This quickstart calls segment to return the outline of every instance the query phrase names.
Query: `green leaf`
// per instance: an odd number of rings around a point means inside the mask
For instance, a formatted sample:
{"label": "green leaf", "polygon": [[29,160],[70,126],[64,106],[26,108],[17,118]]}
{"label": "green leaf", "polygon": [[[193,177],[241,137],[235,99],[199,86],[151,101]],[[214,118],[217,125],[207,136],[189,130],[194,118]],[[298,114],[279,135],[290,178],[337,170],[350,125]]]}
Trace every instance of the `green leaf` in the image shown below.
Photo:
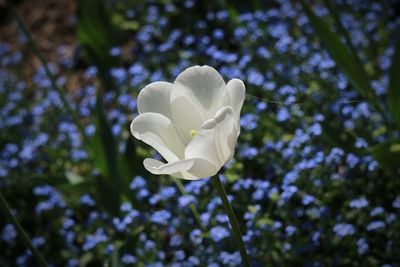
{"label": "green leaf", "polygon": [[400,128],[400,41],[398,41],[395,51],[392,58],[392,63],[390,71],[390,77],[389,83],[387,100],[389,109],[391,113],[399,128]]}
{"label": "green leaf", "polygon": [[400,168],[400,139],[394,139],[372,147],[370,150],[375,159],[388,171],[391,172],[397,172]]}
{"label": "green leaf", "polygon": [[92,154],[94,161],[102,176],[112,182],[118,190],[118,192],[123,192],[123,187],[118,170],[117,164],[118,152],[116,146],[116,141],[112,133],[111,128],[103,110],[101,98],[100,93],[98,93],[96,99],[96,105],[95,109],[96,119],[96,132],[92,140],[92,148],[93,152]]}
{"label": "green leaf", "polygon": [[100,93],[97,94],[95,112],[96,116],[96,122],[95,124],[96,128],[96,132],[94,136],[94,141],[95,145],[93,145],[97,152],[93,155],[96,160],[99,169],[101,174],[105,176],[112,176],[114,169],[116,165],[116,142],[112,134],[110,126],[106,117],[103,109],[102,104]]}
{"label": "green leaf", "polygon": [[145,173],[143,165],[142,160],[136,153],[136,146],[134,142],[134,138],[130,135],[126,141],[125,151],[118,156],[118,168],[123,186],[127,189],[129,188],[129,184],[134,176],[140,175],[144,175]]}
{"label": "green leaf", "polygon": [[78,0],[77,17],[77,35],[79,42],[84,47],[84,53],[88,62],[97,66],[101,72],[105,72],[109,68],[114,65],[115,61],[110,54],[109,51],[112,47],[118,45],[122,40],[122,34],[117,27],[114,26],[112,22],[111,16],[107,10],[104,1],[90,0]]}
{"label": "green leaf", "polygon": [[113,182],[112,181],[101,176],[97,177],[96,178],[96,190],[95,192],[96,200],[106,211],[114,216],[118,216],[120,212],[120,208],[121,200],[120,195]]}
{"label": "green leaf", "polygon": [[322,124],[323,131],[322,134],[322,138],[333,146],[343,148],[346,152],[350,152],[358,154],[361,152],[355,147],[355,137],[352,135],[347,131],[343,131],[342,126],[341,128],[340,124],[332,123],[333,120],[327,120],[323,121]]}
{"label": "green leaf", "polygon": [[310,22],[316,34],[317,34],[336,63],[345,75],[349,81],[363,97],[376,103],[375,95],[370,85],[368,76],[363,66],[359,62],[356,55],[352,54],[346,46],[341,41],[338,35],[332,32],[327,22],[316,16],[310,8],[302,1],[303,7]]}
{"label": "green leaf", "polygon": [[120,255],[119,251],[123,244],[122,242],[116,242],[114,245],[114,247],[111,259],[111,267],[119,267],[123,266],[120,261]]}

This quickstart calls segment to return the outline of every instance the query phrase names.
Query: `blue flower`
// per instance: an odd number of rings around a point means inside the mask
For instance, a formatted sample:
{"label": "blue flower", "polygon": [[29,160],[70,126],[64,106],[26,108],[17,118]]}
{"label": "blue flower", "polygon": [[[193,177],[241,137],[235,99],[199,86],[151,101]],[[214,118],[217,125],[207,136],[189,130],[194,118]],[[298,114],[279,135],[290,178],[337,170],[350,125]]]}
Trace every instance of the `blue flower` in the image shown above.
{"label": "blue flower", "polygon": [[212,228],[211,227],[210,234],[212,239],[216,242],[218,242],[222,240],[230,235],[230,232],[225,228],[220,226],[216,226]]}
{"label": "blue flower", "polygon": [[392,206],[393,207],[399,209],[400,209],[400,196],[399,196],[393,201]]}
{"label": "blue flower", "polygon": [[352,235],[355,233],[355,229],[353,225],[346,223],[341,223],[334,226],[333,230],[337,236],[342,237],[349,236],[347,235]]}
{"label": "blue flower", "polygon": [[79,265],[79,260],[77,259],[68,259],[67,264],[66,266],[69,267],[78,267]]}
{"label": "blue flower", "polygon": [[95,201],[94,200],[91,196],[87,195],[84,195],[80,197],[80,203],[87,206],[93,206],[95,205]]}
{"label": "blue flower", "polygon": [[310,133],[313,135],[317,136],[321,135],[322,131],[322,127],[321,126],[319,123],[314,123],[309,129]]}
{"label": "blue flower", "polygon": [[119,47],[115,47],[111,48],[109,52],[111,56],[119,56],[121,53],[121,48]]}
{"label": "blue flower", "polygon": [[169,244],[172,247],[176,247],[181,245],[183,241],[182,237],[178,235],[173,235],[175,236],[172,236],[170,241]]}
{"label": "blue flower", "polygon": [[186,207],[187,206],[191,204],[195,204],[196,202],[196,200],[194,196],[190,195],[182,195],[184,196],[180,196],[178,200],[178,204],[180,208]]}
{"label": "blue flower", "polygon": [[287,108],[286,107],[282,107],[280,108],[279,108],[277,113],[276,118],[278,122],[282,122],[286,121],[290,118],[290,114]]}
{"label": "blue flower", "polygon": [[4,228],[3,227],[2,236],[2,240],[8,243],[12,242],[15,238],[16,238],[17,234],[13,225],[11,224],[6,224]]}
{"label": "blue flower", "polygon": [[246,159],[252,160],[250,159],[252,159],[258,154],[258,150],[254,147],[243,147],[242,149],[241,147],[240,153],[239,151],[240,156]]}
{"label": "blue flower", "polygon": [[98,228],[94,234],[93,235],[89,235],[87,236],[83,245],[83,250],[86,251],[87,251],[94,248],[95,247],[99,244],[103,242],[106,242],[108,239],[103,228]]}
{"label": "blue flower", "polygon": [[292,236],[297,230],[296,227],[290,225],[286,227],[285,230],[285,231],[288,236]]}
{"label": "blue flower", "polygon": [[176,191],[175,187],[169,186],[170,187],[165,187],[161,189],[159,194],[162,199],[166,200],[176,195]]}
{"label": "blue flower", "polygon": [[133,190],[141,188],[145,186],[146,186],[146,180],[141,176],[138,176],[134,177],[129,186],[130,189]]}
{"label": "blue flower", "polygon": [[45,239],[43,237],[40,236],[32,238],[31,242],[33,246],[37,248],[38,247],[44,245],[45,241]]}
{"label": "blue flower", "polygon": [[169,211],[165,210],[160,210],[162,211],[157,211],[152,214],[150,219],[151,219],[152,222],[163,225],[166,225],[168,221],[171,217],[171,213]]}
{"label": "blue flower", "polygon": [[242,115],[240,119],[240,124],[244,129],[249,131],[254,130],[257,126],[257,122],[258,118],[257,115],[251,113],[247,113],[247,114]]}
{"label": "blue flower", "polygon": [[225,266],[239,266],[241,262],[240,252],[239,254],[239,252],[231,253],[233,254],[224,251],[220,253],[219,257],[222,262],[224,265]]}
{"label": "blue flower", "polygon": [[384,213],[384,208],[382,207],[378,207],[374,208],[370,213],[370,216],[376,216],[381,214]]}
{"label": "blue flower", "polygon": [[358,157],[352,153],[349,153],[346,158],[346,161],[350,168],[354,168],[359,162],[360,161]]}
{"label": "blue flower", "polygon": [[194,229],[194,230],[190,232],[190,239],[193,243],[197,245],[201,244],[202,240],[203,240],[201,234],[202,236],[202,233],[200,229]]}
{"label": "blue flower", "polygon": [[369,246],[365,239],[364,238],[360,238],[357,242],[357,251],[359,255],[363,255],[364,254],[368,251],[369,247]]}
{"label": "blue flower", "polygon": [[304,205],[308,205],[313,202],[314,202],[315,198],[314,196],[306,194],[303,198],[302,200],[302,204]]}
{"label": "blue flower", "polygon": [[352,200],[349,205],[352,208],[360,209],[361,208],[367,207],[369,204],[368,200],[364,197],[360,197],[360,198]]}
{"label": "blue flower", "polygon": [[175,251],[175,260],[180,261],[184,260],[186,256],[185,252],[182,250],[177,250],[179,251]]}
{"label": "blue flower", "polygon": [[385,223],[382,221],[372,221],[374,222],[370,222],[367,226],[367,230],[370,231],[374,231],[385,227]]}
{"label": "blue flower", "polygon": [[121,262],[125,264],[132,264],[136,263],[136,259],[133,255],[129,254],[124,254],[121,258]]}

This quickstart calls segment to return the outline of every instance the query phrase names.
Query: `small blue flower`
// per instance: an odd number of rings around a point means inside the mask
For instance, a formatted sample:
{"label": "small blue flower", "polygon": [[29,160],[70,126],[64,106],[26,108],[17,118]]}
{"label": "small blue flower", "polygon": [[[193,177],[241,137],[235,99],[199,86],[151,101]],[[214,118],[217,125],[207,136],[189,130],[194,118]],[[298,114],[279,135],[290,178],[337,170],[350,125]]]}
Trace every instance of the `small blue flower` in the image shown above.
{"label": "small blue flower", "polygon": [[381,214],[384,213],[384,208],[382,207],[378,207],[374,208],[370,213],[370,216],[376,216]]}
{"label": "small blue flower", "polygon": [[132,264],[136,263],[136,259],[133,255],[129,254],[124,254],[121,258],[121,262],[125,264]]}
{"label": "small blue flower", "polygon": [[362,238],[357,241],[357,251],[359,255],[363,255],[364,254],[368,251],[369,247],[369,246],[365,239],[363,238]]}
{"label": "small blue flower", "polygon": [[194,196],[190,195],[182,195],[184,196],[180,196],[178,200],[178,204],[180,208],[186,207],[187,206],[191,204],[195,204],[196,202],[196,200]]}
{"label": "small blue flower", "polygon": [[288,236],[292,236],[297,230],[296,227],[290,225],[286,227],[285,230],[285,231]]}
{"label": "small blue flower", "polygon": [[183,241],[182,237],[178,235],[173,235],[175,236],[172,236],[170,241],[169,244],[172,247],[176,247],[181,245]]}
{"label": "small blue flower", "polygon": [[108,239],[103,228],[98,228],[94,234],[93,235],[89,235],[87,236],[83,245],[83,250],[86,251],[87,251],[97,246],[99,243],[106,242]]}
{"label": "small blue flower", "polygon": [[303,205],[308,205],[313,202],[314,202],[315,198],[314,196],[306,194],[303,198],[302,201]]}
{"label": "small blue flower", "polygon": [[39,236],[38,237],[34,237],[31,241],[32,245],[37,248],[38,247],[44,245],[45,241],[45,239],[43,237]]}
{"label": "small blue flower", "polygon": [[177,250],[179,251],[175,251],[175,258],[177,261],[181,261],[185,259],[186,255],[184,251],[182,250]]}
{"label": "small blue flower", "polygon": [[165,210],[160,210],[162,211],[157,211],[152,214],[150,219],[151,219],[152,222],[163,225],[166,225],[168,221],[171,217],[171,213],[169,211]]}
{"label": "small blue flower", "polygon": [[146,180],[141,176],[136,176],[131,182],[129,186],[130,189],[133,190],[141,188],[145,186],[146,186]]}
{"label": "small blue flower", "polygon": [[399,209],[400,209],[400,196],[399,196],[393,201],[392,206],[393,207]]}
{"label": "small blue flower", "polygon": [[251,113],[247,113],[243,115],[242,115],[240,119],[240,124],[244,129],[249,131],[254,130],[257,126],[257,122],[258,118],[257,115]]}
{"label": "small blue flower", "polygon": [[367,226],[367,230],[370,231],[374,231],[385,227],[385,223],[382,221],[374,221],[370,223]]}
{"label": "small blue flower", "polygon": [[16,238],[17,234],[13,225],[11,224],[6,224],[4,228],[3,227],[2,236],[2,240],[8,243],[12,242],[15,238]]}
{"label": "small blue flower", "polygon": [[91,196],[87,195],[84,195],[80,197],[80,203],[84,205],[90,206],[94,206],[95,205],[95,201],[94,200]]}
{"label": "small blue flower", "polygon": [[276,118],[278,122],[282,122],[286,121],[290,118],[290,114],[287,108],[286,107],[282,107],[280,108],[279,108],[277,113]]}
{"label": "small blue flower", "polygon": [[190,238],[193,243],[197,245],[201,244],[202,240],[202,233],[200,229],[195,229],[191,232],[190,233]]}
{"label": "small blue flower", "polygon": [[216,242],[218,242],[222,240],[230,235],[229,231],[225,228],[220,226],[216,226],[212,228],[211,227],[210,234],[212,239]]}
{"label": "small blue flower", "polygon": [[349,236],[347,235],[352,235],[355,233],[355,229],[353,225],[346,223],[341,223],[334,226],[333,230],[337,236],[342,237]]}
{"label": "small blue flower", "polygon": [[364,197],[360,197],[360,198],[352,200],[349,205],[352,208],[360,209],[361,208],[367,207],[369,204],[368,200]]}

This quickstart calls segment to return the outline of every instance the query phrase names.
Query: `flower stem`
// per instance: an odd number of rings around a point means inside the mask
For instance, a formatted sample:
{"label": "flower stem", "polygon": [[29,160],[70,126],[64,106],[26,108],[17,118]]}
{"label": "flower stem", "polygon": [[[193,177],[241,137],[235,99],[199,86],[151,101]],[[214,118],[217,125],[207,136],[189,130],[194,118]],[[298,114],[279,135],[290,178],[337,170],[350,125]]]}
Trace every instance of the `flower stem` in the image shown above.
{"label": "flower stem", "polygon": [[224,207],[229,219],[232,229],[234,235],[241,254],[242,262],[243,266],[250,267],[250,263],[244,243],[242,237],[241,231],[233,210],[231,205],[227,197],[227,195],[219,177],[218,174],[211,178],[211,179],[217,189],[222,201]]}
{"label": "flower stem", "polygon": [[34,257],[38,263],[40,267],[46,267],[48,266],[42,255],[39,252],[33,245],[30,240],[28,236],[24,230],[15,216],[13,215],[11,210],[1,192],[0,193],[0,209],[3,210],[3,211],[15,228],[26,247],[28,247]]}

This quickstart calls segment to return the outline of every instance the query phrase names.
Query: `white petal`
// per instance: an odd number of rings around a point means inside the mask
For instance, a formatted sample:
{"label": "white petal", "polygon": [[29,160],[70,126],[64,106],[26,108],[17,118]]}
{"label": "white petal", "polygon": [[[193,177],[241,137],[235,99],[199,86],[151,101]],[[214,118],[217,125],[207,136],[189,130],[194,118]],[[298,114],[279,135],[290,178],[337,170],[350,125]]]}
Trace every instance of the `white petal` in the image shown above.
{"label": "white petal", "polygon": [[174,162],[166,164],[160,161],[150,158],[144,159],[144,167],[150,172],[157,175],[164,174],[170,175],[179,178],[187,180],[195,180],[208,177],[216,174],[218,170],[215,165],[210,162],[206,160],[197,158],[191,159],[187,159]]}
{"label": "white petal", "polygon": [[177,161],[179,158],[183,158],[184,151],[185,147],[180,138],[175,128],[167,117],[158,113],[153,113],[150,112],[141,114],[134,119],[131,124],[131,131],[133,136],[151,146],[156,150],[169,162]]}
{"label": "white petal", "polygon": [[199,106],[198,111],[202,114],[206,114],[206,119],[212,118],[216,111],[223,106],[227,105],[229,100],[227,96],[226,84],[221,76],[214,68],[207,66],[195,66],[187,69],[180,74],[175,80],[174,84],[179,86],[175,89],[180,91],[181,94],[185,95],[187,99],[191,99],[195,106]]}
{"label": "white petal", "polygon": [[[197,106],[189,99],[184,96],[179,94],[178,89],[175,89],[172,94],[174,99],[171,99],[171,106],[174,123],[176,127],[180,134],[180,136],[184,144],[188,144],[192,138],[191,134],[191,130],[196,130],[200,128],[205,119],[204,114],[201,114],[202,110],[199,111]],[[176,95],[175,92],[178,92]]]}
{"label": "white petal", "polygon": [[140,114],[147,112],[159,113],[165,116],[170,119],[172,119],[172,116],[170,104],[169,98],[170,99],[171,92],[174,86],[173,84],[166,82],[153,82],[142,89],[139,94],[137,100],[137,105],[139,113]]}
{"label": "white petal", "polygon": [[238,130],[237,134],[239,135],[240,133],[240,114],[245,98],[245,86],[243,82],[241,80],[237,79],[233,79],[229,81],[227,85],[227,89],[229,96],[231,104],[236,114],[236,119]]}
{"label": "white petal", "polygon": [[157,175],[162,174],[166,174],[171,175],[175,173],[183,172],[188,170],[192,167],[194,163],[194,159],[185,160],[181,160],[166,164],[160,161],[150,158],[146,158],[143,163],[145,168],[150,172]]}
{"label": "white petal", "polygon": [[245,99],[245,88],[244,84],[241,80],[237,79],[231,79],[227,84],[227,89],[232,107],[237,114],[240,114],[241,109]]}
{"label": "white petal", "polygon": [[187,146],[185,150],[185,159],[194,158],[203,158],[215,164],[218,170],[233,156],[238,134],[238,129],[233,109],[229,106],[226,106],[218,111],[214,119],[207,120],[200,129],[197,134]]}

